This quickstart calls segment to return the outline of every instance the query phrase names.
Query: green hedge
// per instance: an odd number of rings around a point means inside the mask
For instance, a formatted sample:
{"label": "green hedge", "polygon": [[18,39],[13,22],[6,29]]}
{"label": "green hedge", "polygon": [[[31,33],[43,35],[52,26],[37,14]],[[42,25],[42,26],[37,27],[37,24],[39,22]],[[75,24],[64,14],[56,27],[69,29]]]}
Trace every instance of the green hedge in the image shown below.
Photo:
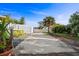
{"label": "green hedge", "polygon": [[52,32],[57,33],[63,33],[70,34],[71,32],[71,28],[67,26],[58,24],[54,24],[52,27]]}

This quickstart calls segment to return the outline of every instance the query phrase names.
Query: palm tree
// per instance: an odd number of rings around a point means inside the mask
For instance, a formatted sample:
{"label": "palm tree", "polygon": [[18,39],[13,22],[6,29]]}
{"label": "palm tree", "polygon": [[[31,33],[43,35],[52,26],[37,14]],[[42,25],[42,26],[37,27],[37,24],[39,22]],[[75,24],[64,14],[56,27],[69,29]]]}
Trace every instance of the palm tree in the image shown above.
{"label": "palm tree", "polygon": [[39,27],[41,30],[44,26],[43,25],[43,21],[40,21],[39,23],[38,21]]}
{"label": "palm tree", "polygon": [[50,26],[54,24],[55,24],[55,20],[54,17],[49,16],[45,18],[44,17],[43,22],[44,26],[48,27],[48,31],[49,33]]}

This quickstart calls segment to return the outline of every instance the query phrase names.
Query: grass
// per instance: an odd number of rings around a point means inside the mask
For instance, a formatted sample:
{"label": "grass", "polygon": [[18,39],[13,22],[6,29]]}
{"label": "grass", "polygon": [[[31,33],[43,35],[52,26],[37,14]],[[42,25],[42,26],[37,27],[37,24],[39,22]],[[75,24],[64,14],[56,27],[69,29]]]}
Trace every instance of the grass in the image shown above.
{"label": "grass", "polygon": [[47,33],[49,34],[56,37],[62,37],[68,39],[76,40],[79,41],[79,37],[70,35],[70,34],[58,33]]}

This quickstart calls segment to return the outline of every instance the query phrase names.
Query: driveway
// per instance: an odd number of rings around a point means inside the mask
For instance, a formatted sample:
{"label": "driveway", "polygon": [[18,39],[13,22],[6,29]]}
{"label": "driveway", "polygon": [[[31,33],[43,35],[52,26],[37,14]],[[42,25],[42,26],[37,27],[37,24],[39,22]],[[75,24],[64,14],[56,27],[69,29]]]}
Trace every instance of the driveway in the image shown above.
{"label": "driveway", "polygon": [[[28,36],[28,37],[23,40],[25,41],[23,41],[14,48],[13,50],[15,53],[15,54],[19,56],[20,54],[20,56],[24,56],[25,54],[25,56],[30,55],[48,55],[48,54],[52,55],[56,55],[58,52],[58,54],[61,53],[60,55],[66,55],[63,53],[67,53],[65,54],[69,55],[67,54],[68,52],[70,56],[70,52],[72,55],[72,53],[76,53],[76,52],[72,47],[72,46],[63,42],[59,39],[45,34],[43,33],[32,33],[32,34]],[[78,54],[77,53],[77,55],[78,55]]]}

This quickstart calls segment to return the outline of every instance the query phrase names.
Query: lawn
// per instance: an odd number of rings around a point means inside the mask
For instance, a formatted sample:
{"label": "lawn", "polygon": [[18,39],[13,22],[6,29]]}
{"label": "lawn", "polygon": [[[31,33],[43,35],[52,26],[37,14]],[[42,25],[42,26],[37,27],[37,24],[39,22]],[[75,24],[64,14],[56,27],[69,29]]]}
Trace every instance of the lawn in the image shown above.
{"label": "lawn", "polygon": [[79,37],[70,35],[70,34],[58,33],[47,33],[50,35],[56,37],[60,37],[73,40],[79,41]]}

